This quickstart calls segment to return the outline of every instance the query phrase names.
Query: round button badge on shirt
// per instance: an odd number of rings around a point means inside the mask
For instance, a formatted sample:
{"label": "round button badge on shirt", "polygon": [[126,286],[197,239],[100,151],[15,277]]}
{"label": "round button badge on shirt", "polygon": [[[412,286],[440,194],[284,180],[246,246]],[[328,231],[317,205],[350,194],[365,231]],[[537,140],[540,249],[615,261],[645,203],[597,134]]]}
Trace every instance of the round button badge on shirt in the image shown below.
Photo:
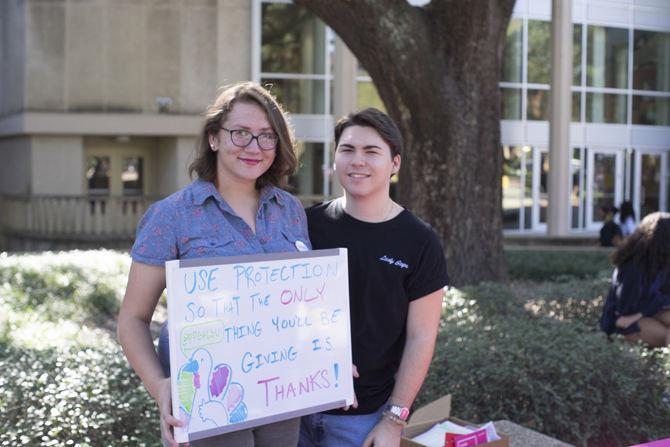
{"label": "round button badge on shirt", "polygon": [[307,251],[309,250],[306,244],[299,240],[296,240],[295,245],[298,251],[303,252]]}

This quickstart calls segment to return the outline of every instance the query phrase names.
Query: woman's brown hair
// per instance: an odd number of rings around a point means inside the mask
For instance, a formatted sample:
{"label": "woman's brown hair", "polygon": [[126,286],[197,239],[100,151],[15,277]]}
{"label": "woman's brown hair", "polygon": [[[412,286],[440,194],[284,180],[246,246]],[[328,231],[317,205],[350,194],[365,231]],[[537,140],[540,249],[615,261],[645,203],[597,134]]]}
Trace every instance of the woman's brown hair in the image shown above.
{"label": "woman's brown hair", "polygon": [[257,104],[264,110],[271,125],[279,140],[274,161],[268,170],[256,180],[256,188],[261,188],[268,185],[277,186],[285,186],[288,176],[294,173],[298,163],[295,153],[293,133],[288,125],[286,115],[279,103],[265,88],[254,82],[242,82],[225,87],[222,87],[214,103],[208,107],[205,113],[205,122],[196,147],[196,158],[189,167],[189,173],[192,178],[194,172],[200,179],[215,183],[216,179],[217,160],[215,152],[211,150],[208,137],[219,132],[221,126],[234,104],[241,102]]}
{"label": "woman's brown hair", "polygon": [[612,253],[611,260],[614,265],[618,267],[630,261],[634,262],[650,279],[663,272],[670,272],[670,213],[656,212],[646,216],[640,223],[634,232]]}

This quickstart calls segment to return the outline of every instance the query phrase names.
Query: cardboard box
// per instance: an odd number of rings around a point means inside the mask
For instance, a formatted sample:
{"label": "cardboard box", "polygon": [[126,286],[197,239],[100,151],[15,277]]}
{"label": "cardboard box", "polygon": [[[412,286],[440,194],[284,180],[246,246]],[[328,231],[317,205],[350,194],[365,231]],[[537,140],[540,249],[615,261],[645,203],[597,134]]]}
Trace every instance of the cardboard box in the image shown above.
{"label": "cardboard box", "polygon": [[[450,416],[451,404],[451,395],[446,395],[415,411],[410,418],[406,427],[404,428],[400,445],[402,447],[423,447],[422,445],[412,441],[411,439],[430,429],[436,424],[449,420],[460,425],[466,425],[477,426],[475,424]],[[509,447],[509,437],[499,434],[500,440],[488,442],[480,445],[477,447]]]}

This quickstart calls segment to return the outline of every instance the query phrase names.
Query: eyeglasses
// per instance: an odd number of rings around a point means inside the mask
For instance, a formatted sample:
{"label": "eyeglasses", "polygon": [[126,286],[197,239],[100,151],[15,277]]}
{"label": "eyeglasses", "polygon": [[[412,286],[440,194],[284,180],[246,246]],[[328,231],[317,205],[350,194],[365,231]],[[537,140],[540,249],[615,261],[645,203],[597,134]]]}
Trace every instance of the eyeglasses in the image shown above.
{"label": "eyeglasses", "polygon": [[235,146],[243,148],[248,146],[256,138],[258,145],[261,150],[268,151],[276,149],[279,139],[279,138],[276,134],[269,132],[262,133],[258,135],[255,135],[249,131],[242,129],[227,129],[221,126],[221,129],[230,133],[232,142]]}

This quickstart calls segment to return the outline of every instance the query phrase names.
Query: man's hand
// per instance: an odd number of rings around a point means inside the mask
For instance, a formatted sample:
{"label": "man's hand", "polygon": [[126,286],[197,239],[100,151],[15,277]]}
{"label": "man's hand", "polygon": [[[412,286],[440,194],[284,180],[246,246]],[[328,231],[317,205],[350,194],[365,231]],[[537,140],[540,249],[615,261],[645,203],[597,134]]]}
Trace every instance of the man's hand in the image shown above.
{"label": "man's hand", "polygon": [[399,447],[403,426],[392,421],[383,416],[381,419],[368,435],[363,443],[362,447]]}

